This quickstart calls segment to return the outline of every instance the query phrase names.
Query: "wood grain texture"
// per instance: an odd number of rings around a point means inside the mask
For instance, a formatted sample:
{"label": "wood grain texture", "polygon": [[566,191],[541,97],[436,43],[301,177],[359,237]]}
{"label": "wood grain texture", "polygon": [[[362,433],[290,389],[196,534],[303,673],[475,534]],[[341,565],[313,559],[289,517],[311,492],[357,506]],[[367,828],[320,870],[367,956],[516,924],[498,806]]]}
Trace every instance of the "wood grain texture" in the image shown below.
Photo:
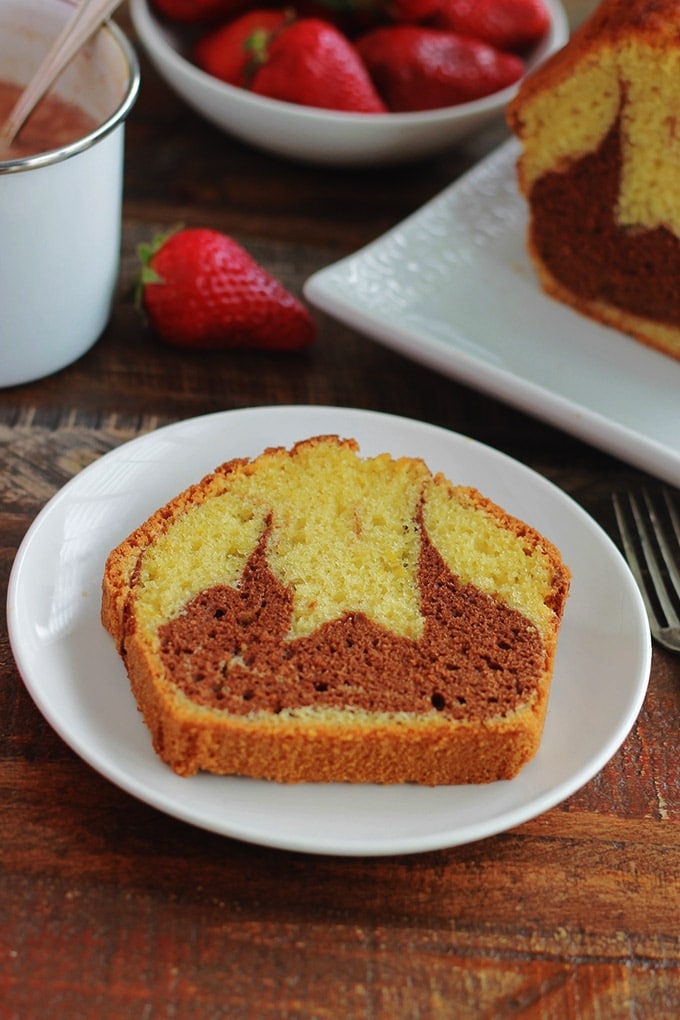
{"label": "wood grain texture", "polygon": [[[649,691],[638,720],[623,745],[595,778],[566,802],[521,827],[475,844],[411,857],[348,859],[279,852],[232,841],[181,823],[133,799],[94,772],[61,741],[32,703],[14,664],[4,618],[0,626],[0,1020],[399,1020],[675,1020],[680,1014],[680,777],[678,759],[680,659],[655,648]],[[4,595],[17,547],[44,502],[83,467],[129,439],[179,418],[257,404],[310,403],[373,408],[443,425],[504,450],[554,480],[614,535],[611,491],[644,476],[625,464],[498,402],[417,366],[316,312],[320,336],[312,349],[294,357],[187,353],[163,347],[151,334],[132,303],[137,244],[180,221],[228,229],[297,294],[308,274],[377,236],[433,196],[497,141],[499,128],[430,163],[392,171],[321,171],[269,158],[220,135],[170,95],[144,61],[142,95],[129,121],[121,276],[111,320],[101,340],[79,362],[50,379],[0,392],[0,581]],[[575,18],[584,15],[586,3],[568,4]]]}

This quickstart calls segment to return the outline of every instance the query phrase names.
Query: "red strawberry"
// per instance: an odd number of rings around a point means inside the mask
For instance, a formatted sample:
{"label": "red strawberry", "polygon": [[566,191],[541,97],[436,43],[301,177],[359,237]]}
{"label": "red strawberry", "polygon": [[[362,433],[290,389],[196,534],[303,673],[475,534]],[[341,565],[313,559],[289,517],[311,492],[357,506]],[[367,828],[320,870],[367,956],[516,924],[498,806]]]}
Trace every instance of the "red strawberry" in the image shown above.
{"label": "red strawberry", "polygon": [[387,22],[412,23],[422,22],[435,16],[439,8],[441,0],[297,0],[295,8],[301,16],[316,17],[330,21],[347,34],[354,36],[361,30],[366,31]]}
{"label": "red strawberry", "polygon": [[387,112],[385,106],[378,95],[366,69],[351,42],[331,24],[321,19],[304,18],[284,27],[265,41],[261,56],[261,65],[252,79],[251,90],[257,94],[308,106],[336,110],[367,113]]}
{"label": "red strawberry", "polygon": [[198,24],[232,16],[245,8],[250,0],[150,0],[152,6],[156,12],[170,20],[181,22],[187,24]]}
{"label": "red strawberry", "polygon": [[525,71],[521,58],[497,50],[482,42],[446,31],[410,25],[394,25],[373,30],[359,39],[355,45],[380,93],[391,111],[410,111],[432,109],[460,104],[494,93],[518,80]]}
{"label": "red strawberry", "polygon": [[405,23],[416,24],[430,19],[437,14],[442,0],[380,0],[380,6],[387,18],[391,21],[398,23]]}
{"label": "red strawberry", "polygon": [[[385,22],[385,13],[383,7],[383,0],[295,0],[294,9],[299,18],[318,18],[333,25],[347,37],[351,39],[357,35]],[[427,3],[433,2],[436,8],[439,0],[422,0]],[[404,0],[407,4],[412,0]],[[421,0],[413,0],[415,4]]]}
{"label": "red strawberry", "polygon": [[140,279],[141,299],[150,324],[162,339],[171,344],[193,348],[242,348],[276,350],[295,350],[306,346],[314,339],[315,328],[308,310],[231,238],[214,230],[195,228],[182,230],[139,249],[143,265]]}
{"label": "red strawberry", "polygon": [[550,26],[549,14],[542,0],[438,0],[438,11],[433,21],[437,26],[480,39],[502,50],[521,52],[536,44],[547,32]]}
{"label": "red strawberry", "polygon": [[261,48],[261,38],[267,39],[289,20],[289,16],[284,10],[258,9],[244,14],[203,36],[196,45],[194,52],[194,60],[201,69],[221,80],[239,87],[248,87],[257,66],[257,54]]}

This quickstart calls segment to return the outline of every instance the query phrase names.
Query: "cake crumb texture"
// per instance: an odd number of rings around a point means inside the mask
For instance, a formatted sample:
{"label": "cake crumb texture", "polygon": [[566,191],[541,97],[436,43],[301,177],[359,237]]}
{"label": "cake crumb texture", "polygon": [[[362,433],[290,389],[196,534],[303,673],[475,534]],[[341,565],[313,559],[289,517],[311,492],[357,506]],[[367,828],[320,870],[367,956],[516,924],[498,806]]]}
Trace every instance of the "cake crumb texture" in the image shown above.
{"label": "cake crumb texture", "polygon": [[[578,310],[672,356],[680,358],[680,36],[680,4],[675,0],[603,0],[591,18],[574,33],[567,45],[527,78],[508,108],[507,118],[523,147],[518,162],[518,182],[530,205],[529,251],[546,292]],[[587,193],[576,203],[577,182]]]}

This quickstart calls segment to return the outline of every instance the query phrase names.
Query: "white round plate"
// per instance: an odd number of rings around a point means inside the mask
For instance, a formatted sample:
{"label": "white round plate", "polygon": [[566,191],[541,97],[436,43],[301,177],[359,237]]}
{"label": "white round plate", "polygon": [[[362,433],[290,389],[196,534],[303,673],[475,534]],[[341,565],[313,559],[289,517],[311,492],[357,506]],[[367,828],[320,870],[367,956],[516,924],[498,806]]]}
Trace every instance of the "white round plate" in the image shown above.
{"label": "white round plate", "polygon": [[[103,456],[66,484],[41,511],[22,542],[12,569],[8,595],[9,633],[18,668],[38,708],[70,747],[103,776],[141,800],[177,818],[215,832],[262,845],[321,854],[382,855],[420,852],[471,842],[515,826],[555,806],[593,777],[619,748],[636,719],[646,691],[651,659],[651,641],[639,592],[620,553],[598,525],[564,493],[533,471],[489,447],[432,425],[380,413],[341,408],[293,406],[226,411],[177,423],[140,437]],[[563,621],[546,724],[539,753],[515,779],[482,786],[440,787],[306,784],[285,786],[263,781],[207,775],[181,779],[157,758],[131,693],[123,665],[99,619],[101,578],[107,553],[162,504],[221,463],[236,456],[254,456],[270,445],[286,445],[320,433],[357,438],[363,455],[390,454],[423,457],[433,471],[442,471],[454,482],[474,486],[556,542],[573,573],[572,589]]]}

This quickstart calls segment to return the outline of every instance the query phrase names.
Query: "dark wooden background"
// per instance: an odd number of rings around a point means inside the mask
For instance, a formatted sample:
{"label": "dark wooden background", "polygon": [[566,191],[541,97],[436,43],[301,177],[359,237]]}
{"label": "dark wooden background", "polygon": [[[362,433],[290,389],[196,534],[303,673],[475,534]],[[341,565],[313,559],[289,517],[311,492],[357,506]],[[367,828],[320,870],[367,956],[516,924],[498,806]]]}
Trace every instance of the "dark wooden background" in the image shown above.
{"label": "dark wooden background", "polygon": [[[598,776],[563,804],[514,830],[468,846],[414,856],[371,859],[323,858],[250,846],[192,828],[130,798],[85,765],[46,724],[28,696],[15,667],[3,619],[0,641],[0,1012],[1,1020],[143,1020],[307,1018],[391,1018],[673,1020],[680,1015],[680,797],[677,748],[680,711],[680,660],[655,647],[649,694],[625,744]],[[116,305],[105,335],[81,361],[45,381],[0,391],[0,572],[4,592],[19,543],[42,504],[80,468],[127,439],[168,422],[215,410],[262,404],[301,403],[345,405],[398,413],[463,432],[509,453],[557,482],[613,533],[610,493],[640,475],[627,465],[478,393],[402,358],[316,312],[320,335],[313,348],[296,356],[200,354],[172,351],[148,333],[132,302],[137,243],[179,222],[225,229],[298,294],[308,275],[374,238],[432,197],[506,136],[502,123],[435,160],[391,170],[322,170],[273,158],[223,136],[176,100],[144,62],[142,93],[128,123],[122,266]],[[567,3],[575,22],[594,4]],[[118,19],[131,32],[125,9]]]}

